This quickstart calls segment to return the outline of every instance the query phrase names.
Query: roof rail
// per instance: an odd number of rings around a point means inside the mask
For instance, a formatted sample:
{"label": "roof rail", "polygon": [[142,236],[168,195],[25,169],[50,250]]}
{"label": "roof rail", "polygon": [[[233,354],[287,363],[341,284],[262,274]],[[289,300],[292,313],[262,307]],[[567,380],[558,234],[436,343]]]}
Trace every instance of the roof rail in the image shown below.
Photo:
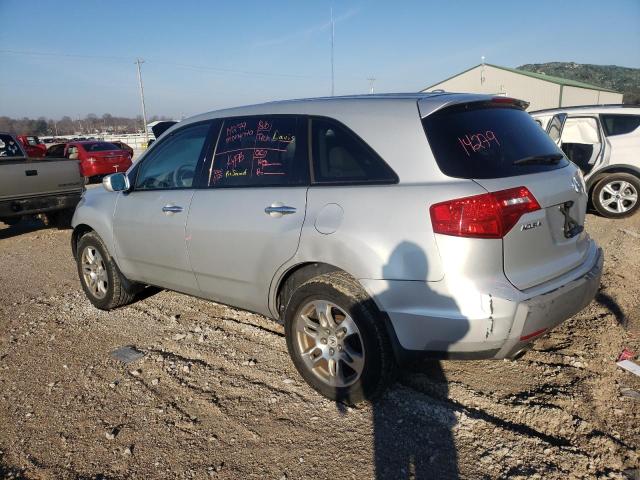
{"label": "roof rail", "polygon": [[573,109],[600,108],[604,107],[609,108],[640,108],[640,105],[634,104],[592,104],[590,105],[582,105],[561,107],[557,107],[537,110],[529,112],[530,113],[539,113],[547,111],[564,110]]}

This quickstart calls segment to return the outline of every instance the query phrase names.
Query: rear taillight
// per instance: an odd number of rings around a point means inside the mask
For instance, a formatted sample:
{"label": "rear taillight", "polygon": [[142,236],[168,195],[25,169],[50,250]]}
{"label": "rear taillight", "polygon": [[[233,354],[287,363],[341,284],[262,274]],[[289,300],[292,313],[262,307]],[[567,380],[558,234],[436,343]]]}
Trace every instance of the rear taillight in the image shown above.
{"label": "rear taillight", "polygon": [[524,213],[540,210],[540,206],[531,192],[525,187],[518,187],[510,189],[452,200],[432,205],[429,209],[434,232],[446,235],[480,238],[501,238],[508,233]]}

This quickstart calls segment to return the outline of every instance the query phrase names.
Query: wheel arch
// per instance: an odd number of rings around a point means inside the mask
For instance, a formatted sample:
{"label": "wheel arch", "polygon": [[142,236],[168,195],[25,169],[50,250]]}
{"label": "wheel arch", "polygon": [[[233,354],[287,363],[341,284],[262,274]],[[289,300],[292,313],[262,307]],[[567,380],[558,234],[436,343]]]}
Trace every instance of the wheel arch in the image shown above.
{"label": "wheel arch", "polygon": [[369,297],[371,301],[371,307],[375,309],[385,327],[390,339],[394,356],[397,362],[402,363],[407,362],[407,355],[401,346],[387,313],[381,309],[377,302],[357,279],[344,270],[332,264],[320,262],[304,262],[292,266],[283,272],[281,276],[276,280],[274,278],[273,304],[277,313],[276,317],[281,324],[284,320],[283,316],[285,307],[288,300],[298,286],[316,276],[333,272],[343,272],[352,277]]}
{"label": "wheel arch", "polygon": [[278,279],[273,282],[275,286],[272,297],[273,301],[272,304],[276,313],[276,318],[281,320],[283,311],[287,301],[297,286],[316,276],[326,273],[343,270],[333,265],[321,262],[304,262],[292,266],[283,272]]}
{"label": "wheel arch", "polygon": [[95,231],[93,228],[86,224],[77,224],[73,230],[71,238],[71,245],[73,256],[76,259],[77,251],[77,246],[79,241],[81,237],[90,232]]}
{"label": "wheel arch", "polygon": [[632,175],[636,177],[640,180],[640,168],[635,167],[630,165],[611,165],[595,172],[587,181],[587,190],[590,198],[596,185],[603,179],[612,174],[619,173],[624,173]]}

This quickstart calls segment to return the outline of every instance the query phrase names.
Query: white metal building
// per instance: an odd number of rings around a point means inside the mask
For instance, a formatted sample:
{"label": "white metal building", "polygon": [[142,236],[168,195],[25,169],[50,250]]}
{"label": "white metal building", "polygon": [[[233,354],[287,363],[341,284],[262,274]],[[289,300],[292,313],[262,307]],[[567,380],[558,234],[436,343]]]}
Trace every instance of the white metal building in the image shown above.
{"label": "white metal building", "polygon": [[424,92],[429,92],[440,89],[451,92],[464,92],[494,94],[512,97],[530,102],[529,111],[570,106],[604,104],[621,104],[623,95],[612,90],[572,80],[536,73],[488,64],[478,65],[422,90]]}

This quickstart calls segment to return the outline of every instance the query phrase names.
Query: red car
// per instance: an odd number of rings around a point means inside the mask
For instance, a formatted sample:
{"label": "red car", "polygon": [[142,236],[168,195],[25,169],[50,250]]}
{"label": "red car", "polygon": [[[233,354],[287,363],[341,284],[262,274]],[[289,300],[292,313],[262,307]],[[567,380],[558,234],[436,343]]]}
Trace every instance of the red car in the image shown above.
{"label": "red car", "polygon": [[122,150],[123,150],[127,151],[130,155],[132,159],[134,154],[134,149],[127,144],[123,142],[119,141],[113,141],[109,143],[111,143],[115,145]]}
{"label": "red car", "polygon": [[16,138],[21,144],[26,152],[28,157],[44,157],[46,153],[47,149],[45,144],[36,136],[26,135],[17,135]]}
{"label": "red car", "polygon": [[81,141],[77,142],[70,142],[65,145],[64,156],[71,159],[76,159],[80,161],[80,168],[83,176],[88,177],[101,177],[113,173],[126,171],[130,167],[132,163],[130,154],[111,143],[100,141]]}

